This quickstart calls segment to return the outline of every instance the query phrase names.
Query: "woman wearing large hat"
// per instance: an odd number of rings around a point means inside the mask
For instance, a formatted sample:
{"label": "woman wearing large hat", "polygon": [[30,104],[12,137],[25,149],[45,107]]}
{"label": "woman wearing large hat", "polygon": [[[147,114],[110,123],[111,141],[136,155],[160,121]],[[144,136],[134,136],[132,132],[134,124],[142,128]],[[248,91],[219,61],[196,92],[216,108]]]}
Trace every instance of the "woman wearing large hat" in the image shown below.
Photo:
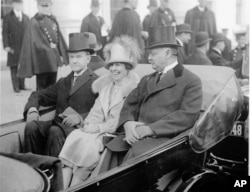
{"label": "woman wearing large hat", "polygon": [[126,98],[131,91],[136,87],[139,80],[138,76],[131,70],[136,67],[140,54],[140,50],[135,40],[127,36],[122,36],[120,37],[116,37],[111,43],[106,45],[104,49],[104,54],[106,59],[106,63],[105,67],[109,70],[109,74],[101,77],[93,83],[92,88],[94,92],[99,93],[99,97],[97,98],[93,107],[79,129],[75,130],[69,135],[59,156],[66,167],[63,170],[65,188],[74,185],[87,179],[99,161],[100,154],[104,149],[102,141],[103,136],[107,133],[114,133],[117,128],[120,115],[120,111]]}

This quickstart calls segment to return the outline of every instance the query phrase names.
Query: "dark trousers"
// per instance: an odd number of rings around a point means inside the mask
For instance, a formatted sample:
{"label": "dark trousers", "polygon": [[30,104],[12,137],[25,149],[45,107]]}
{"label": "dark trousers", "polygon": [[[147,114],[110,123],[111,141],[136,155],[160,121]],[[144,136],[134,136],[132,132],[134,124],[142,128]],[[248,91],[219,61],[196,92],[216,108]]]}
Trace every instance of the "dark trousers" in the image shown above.
{"label": "dark trousers", "polygon": [[45,73],[37,74],[36,77],[37,87],[37,91],[39,91],[48,87],[51,85],[55,84],[56,82],[57,76],[57,72],[51,72],[49,73]]}
{"label": "dark trousers", "polygon": [[24,81],[26,79],[17,77],[17,66],[13,66],[15,67],[10,67],[11,76],[12,84],[14,91],[20,91],[18,90],[23,89],[25,88]]}
{"label": "dark trousers", "polygon": [[[66,138],[69,133],[74,130],[74,128],[54,125],[52,121],[32,121],[34,122],[27,123],[25,128],[24,137],[25,152],[31,152],[35,154],[46,155],[51,156],[58,157],[59,154],[62,148]],[[64,130],[67,129],[66,131]]]}

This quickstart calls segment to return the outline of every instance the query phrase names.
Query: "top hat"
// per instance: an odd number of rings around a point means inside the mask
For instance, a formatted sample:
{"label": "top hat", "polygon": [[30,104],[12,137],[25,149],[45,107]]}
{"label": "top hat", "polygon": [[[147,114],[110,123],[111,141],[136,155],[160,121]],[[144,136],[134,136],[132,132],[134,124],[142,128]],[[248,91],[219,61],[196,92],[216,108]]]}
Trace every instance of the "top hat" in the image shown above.
{"label": "top hat", "polygon": [[88,42],[88,38],[82,33],[70,33],[69,36],[69,47],[67,51],[69,52],[73,52],[86,51],[90,53],[91,54],[95,53],[94,52],[94,49],[90,47],[89,43]]}
{"label": "top hat", "polygon": [[148,42],[148,47],[147,45],[146,49],[152,49],[160,47],[179,47],[181,46],[177,44],[175,34],[174,27],[172,26],[165,26],[163,27],[157,27],[149,28],[148,31],[149,35]]}
{"label": "top hat", "polygon": [[223,41],[225,41],[225,38],[223,34],[221,33],[214,33],[212,36],[212,43],[215,44],[218,42]]}
{"label": "top hat", "polygon": [[246,28],[242,26],[238,27],[235,31],[234,29],[234,33],[236,38],[240,38],[241,36],[245,36],[247,32]]}
{"label": "top hat", "polygon": [[181,33],[192,33],[191,26],[188,24],[184,23],[184,24],[177,25],[176,28],[176,34]]}
{"label": "top hat", "polygon": [[203,32],[198,32],[195,36],[195,45],[197,46],[201,46],[210,41],[211,41],[211,37],[210,39],[209,36],[207,32],[201,31]]}
{"label": "top hat", "polygon": [[97,43],[96,35],[93,33],[89,32],[85,32],[83,33],[86,38],[88,38],[88,42],[90,47],[95,51],[98,51],[102,49],[102,44],[98,42]]}
{"label": "top hat", "polygon": [[148,4],[147,8],[154,7],[158,7],[157,2],[157,0],[149,0],[149,6]]}
{"label": "top hat", "polygon": [[91,7],[99,7],[100,5],[100,4],[99,0],[92,0],[91,5]]}
{"label": "top hat", "polygon": [[47,5],[51,5],[52,4],[52,0],[37,0],[37,3],[42,6]]}
{"label": "top hat", "polygon": [[132,69],[136,67],[137,64],[136,63],[131,56],[131,55],[128,50],[127,50],[122,46],[119,44],[114,44],[110,49],[110,57],[106,62],[105,68],[107,68],[108,69],[110,64],[115,63],[122,63],[129,64],[132,68]]}

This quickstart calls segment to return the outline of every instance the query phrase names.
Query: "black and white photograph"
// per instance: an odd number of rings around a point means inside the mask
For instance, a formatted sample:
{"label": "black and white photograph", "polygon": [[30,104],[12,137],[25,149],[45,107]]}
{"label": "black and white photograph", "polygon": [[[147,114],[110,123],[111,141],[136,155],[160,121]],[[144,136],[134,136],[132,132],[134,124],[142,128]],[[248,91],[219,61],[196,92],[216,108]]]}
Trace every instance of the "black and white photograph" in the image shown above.
{"label": "black and white photograph", "polygon": [[250,190],[249,109],[249,46],[250,0],[1,0],[1,27],[0,40],[1,44],[0,103],[0,192],[7,192],[149,192],[246,192]]}

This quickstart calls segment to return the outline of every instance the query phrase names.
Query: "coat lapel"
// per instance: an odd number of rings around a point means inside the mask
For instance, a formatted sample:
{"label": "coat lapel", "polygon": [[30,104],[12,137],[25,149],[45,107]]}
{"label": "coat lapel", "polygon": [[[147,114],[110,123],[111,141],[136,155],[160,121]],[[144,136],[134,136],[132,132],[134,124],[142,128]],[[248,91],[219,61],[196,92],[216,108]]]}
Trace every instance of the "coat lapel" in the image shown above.
{"label": "coat lapel", "polygon": [[78,77],[77,81],[74,87],[72,87],[70,94],[70,96],[73,94],[80,88],[91,78],[92,74],[92,72],[88,69],[79,77]]}
{"label": "coat lapel", "polygon": [[[19,25],[22,25],[23,19],[22,17],[22,22],[19,21],[15,14],[13,10],[12,11],[12,16],[13,20],[12,18],[13,22],[14,22]],[[22,14],[22,16],[23,16],[23,15]]]}

